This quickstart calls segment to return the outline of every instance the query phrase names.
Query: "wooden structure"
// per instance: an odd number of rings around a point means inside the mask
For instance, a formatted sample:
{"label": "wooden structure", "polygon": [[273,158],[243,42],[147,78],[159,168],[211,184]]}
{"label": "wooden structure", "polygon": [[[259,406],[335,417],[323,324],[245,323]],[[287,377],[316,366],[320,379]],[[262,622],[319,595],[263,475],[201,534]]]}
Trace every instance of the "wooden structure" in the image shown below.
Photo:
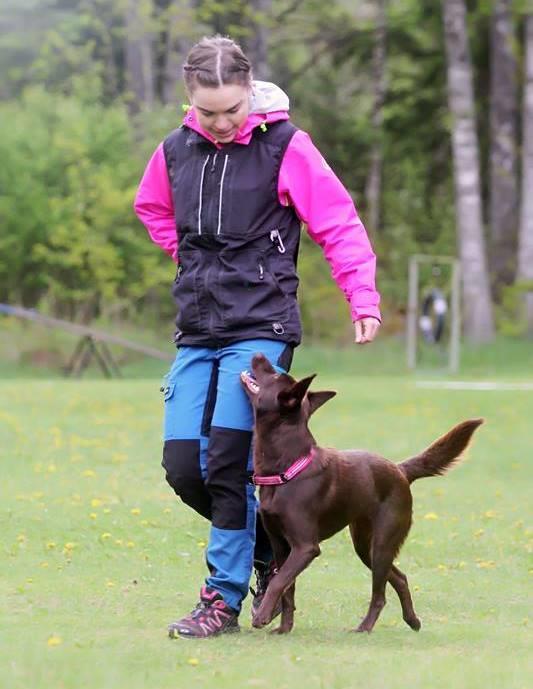
{"label": "wooden structure", "polygon": [[172,352],[166,352],[125,339],[100,330],[59,319],[43,315],[34,310],[0,303],[0,314],[11,316],[35,322],[46,327],[63,330],[80,338],[70,359],[64,370],[66,376],[80,377],[93,358],[96,361],[106,378],[120,377],[120,370],[112,355],[108,345],[112,344],[120,346],[163,361],[171,361],[175,358]]}

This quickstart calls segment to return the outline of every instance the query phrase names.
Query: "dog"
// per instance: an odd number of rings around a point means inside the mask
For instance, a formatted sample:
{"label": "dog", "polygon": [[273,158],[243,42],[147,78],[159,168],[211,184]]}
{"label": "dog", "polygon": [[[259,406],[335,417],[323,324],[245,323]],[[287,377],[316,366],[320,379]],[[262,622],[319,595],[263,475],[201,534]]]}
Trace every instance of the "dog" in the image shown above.
{"label": "dog", "polygon": [[336,395],[335,391],[309,391],[314,375],[298,381],[288,374],[277,373],[263,354],[255,354],[252,360],[252,372],[241,372],[241,382],[253,408],[255,425],[253,460],[254,468],[253,483],[259,486],[260,515],[272,545],[277,572],[270,582],[261,604],[252,619],[253,627],[260,628],[272,622],[281,597],[281,623],[273,632],[282,634],[292,631],[294,620],[295,578],[321,553],[319,544],[348,525],[356,553],[372,573],[372,595],[367,614],[354,632],[371,632],[385,604],[386,582],[390,583],[399,597],[404,621],[416,632],[422,625],[415,612],[406,576],[393,563],[410,529],[412,521],[412,499],[410,484],[417,479],[443,474],[457,462],[483,419],[466,420],[456,426],[421,453],[399,464],[395,464],[376,454],[360,450],[343,451],[318,447],[308,427],[308,418],[321,406]]}

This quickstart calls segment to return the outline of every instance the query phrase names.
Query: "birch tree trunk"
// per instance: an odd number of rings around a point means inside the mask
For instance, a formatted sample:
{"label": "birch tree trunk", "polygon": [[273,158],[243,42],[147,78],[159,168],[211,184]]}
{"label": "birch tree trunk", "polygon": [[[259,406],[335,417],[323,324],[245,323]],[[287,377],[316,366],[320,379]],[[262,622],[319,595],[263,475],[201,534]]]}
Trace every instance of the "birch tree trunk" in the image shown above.
{"label": "birch tree trunk", "polygon": [[519,199],[517,168],[517,63],[514,51],[514,36],[512,16],[512,0],[495,0],[491,26],[490,137],[490,214],[491,236],[490,267],[494,294],[498,296],[503,286],[512,284],[514,280]]}
{"label": "birch tree trunk", "polygon": [[125,40],[126,74],[126,80],[129,92],[128,105],[130,112],[134,114],[142,110],[150,110],[154,102],[154,75],[152,49],[153,38],[150,25],[152,13],[152,0],[126,0],[125,13],[125,23],[126,27]]}
{"label": "birch tree trunk", "polygon": [[[533,281],[533,14],[525,16],[525,55],[524,78],[522,155],[522,195],[518,251],[518,267],[517,276],[520,281]],[[529,334],[533,334],[533,289],[526,294],[526,314]]]}
{"label": "birch tree trunk", "polygon": [[448,97],[449,107],[452,118],[452,144],[454,171],[455,197],[459,252],[463,279],[462,288],[465,336],[472,342],[479,343],[490,341],[494,335],[494,327],[483,232],[481,204],[478,143],[475,121],[475,108],[473,92],[471,60],[467,37],[465,0],[442,0],[447,61]]}
{"label": "birch tree trunk", "polygon": [[250,4],[253,9],[252,35],[246,38],[246,51],[252,63],[254,76],[255,79],[269,81],[271,78],[271,72],[268,53],[269,37],[269,23],[272,13],[272,0],[253,0]]}
{"label": "birch tree trunk", "polygon": [[165,104],[175,104],[178,92],[178,86],[182,80],[182,66],[188,52],[194,43],[193,31],[195,27],[194,4],[193,0],[173,0],[167,10],[164,18],[166,35],[164,65],[162,79],[162,99]]}
{"label": "birch tree trunk", "polygon": [[386,91],[386,47],[387,29],[386,18],[387,0],[378,0],[377,12],[372,65],[372,69],[374,88],[374,100],[372,114],[372,128],[375,139],[372,147],[370,167],[366,184],[365,197],[368,207],[366,222],[367,228],[372,232],[379,230],[381,215],[381,198],[383,155],[383,133],[382,129],[383,117],[383,108]]}

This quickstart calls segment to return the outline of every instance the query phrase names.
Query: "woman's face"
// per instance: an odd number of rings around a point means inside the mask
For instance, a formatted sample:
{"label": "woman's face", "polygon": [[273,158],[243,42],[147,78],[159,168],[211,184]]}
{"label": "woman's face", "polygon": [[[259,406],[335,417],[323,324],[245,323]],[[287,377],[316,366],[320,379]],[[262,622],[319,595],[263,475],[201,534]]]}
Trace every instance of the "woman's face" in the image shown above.
{"label": "woman's face", "polygon": [[191,103],[195,110],[198,121],[201,127],[215,138],[217,142],[224,144],[233,141],[239,129],[247,119],[249,112],[249,104],[250,88],[241,85],[229,84],[214,88],[197,86],[191,96]]}

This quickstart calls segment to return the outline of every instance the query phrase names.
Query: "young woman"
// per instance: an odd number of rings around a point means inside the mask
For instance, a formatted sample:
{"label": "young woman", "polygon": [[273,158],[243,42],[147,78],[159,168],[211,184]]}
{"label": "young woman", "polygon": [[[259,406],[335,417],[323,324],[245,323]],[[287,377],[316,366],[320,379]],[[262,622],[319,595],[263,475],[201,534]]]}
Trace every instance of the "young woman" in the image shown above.
{"label": "young woman", "polygon": [[301,340],[296,266],[301,224],[305,223],[310,236],[321,246],[336,281],[348,300],[355,329],[355,343],[363,344],[374,339],[380,323],[379,298],[375,288],[375,257],[350,196],[307,135],[290,123],[288,96],[273,84],[252,80],[251,64],[234,41],[217,36],[203,39],[191,49],[182,73],[191,106],[180,127],[171,133],[157,148],[147,166],[136,196],[135,210],[152,238],[178,265],[173,291],[178,307],[176,341],[178,351],[164,390],[165,408],[163,465],[168,483],[185,503],[212,522],[206,558],[209,572],[194,611],[169,625],[170,636],[205,637],[239,630],[238,617],[254,566],[258,577],[252,608],[256,609],[275,570],[270,545],[257,515],[254,488],[247,480],[251,470],[252,410],[240,383],[239,372],[249,368],[252,355],[261,351],[281,371],[289,371],[293,350]]}

